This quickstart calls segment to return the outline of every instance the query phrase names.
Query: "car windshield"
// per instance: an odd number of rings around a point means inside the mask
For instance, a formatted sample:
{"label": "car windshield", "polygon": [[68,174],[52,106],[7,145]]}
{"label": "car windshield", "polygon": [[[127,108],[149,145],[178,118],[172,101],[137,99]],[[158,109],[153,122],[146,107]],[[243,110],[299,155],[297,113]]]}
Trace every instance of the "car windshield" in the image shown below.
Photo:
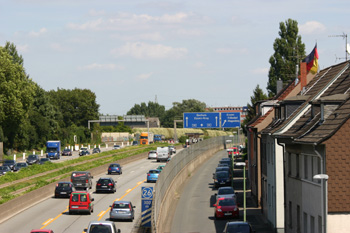
{"label": "car windshield", "polygon": [[8,170],[8,166],[0,166],[0,170]]}
{"label": "car windshield", "polygon": [[24,163],[17,163],[16,166],[19,167],[26,167],[26,164]]}
{"label": "car windshield", "polygon": [[228,173],[226,172],[218,172],[217,175],[218,178],[224,178],[228,177]]}
{"label": "car windshield", "polygon": [[4,161],[4,164],[14,164],[15,162],[11,160],[8,160]]}
{"label": "car windshield", "polygon": [[103,225],[99,224],[100,225],[92,225],[91,224],[89,233],[112,233],[112,231],[111,227],[107,225]]}
{"label": "car windshield", "polygon": [[234,190],[233,189],[229,189],[225,188],[226,189],[219,189],[218,191],[218,195],[219,195],[234,194]]}
{"label": "car windshield", "polygon": [[28,159],[36,159],[37,158],[36,155],[30,155],[29,154]]}
{"label": "car windshield", "polygon": [[113,208],[125,209],[129,209],[129,203],[114,203]]}
{"label": "car windshield", "polygon": [[234,199],[222,199],[224,200],[219,200],[219,204],[217,205],[222,206],[231,206],[235,205],[235,203]]}

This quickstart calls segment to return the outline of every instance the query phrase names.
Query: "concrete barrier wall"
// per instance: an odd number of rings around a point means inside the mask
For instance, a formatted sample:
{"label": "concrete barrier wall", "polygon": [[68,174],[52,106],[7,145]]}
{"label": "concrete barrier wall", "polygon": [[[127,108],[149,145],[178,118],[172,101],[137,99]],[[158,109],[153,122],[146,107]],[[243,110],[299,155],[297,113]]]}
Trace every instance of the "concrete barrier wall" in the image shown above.
{"label": "concrete barrier wall", "polygon": [[172,218],[175,212],[176,205],[181,193],[183,187],[186,181],[197,168],[208,159],[214,155],[218,151],[225,148],[225,143],[226,137],[223,136],[210,139],[194,144],[177,154],[166,166],[161,173],[156,184],[153,200],[152,213],[152,232],[170,232],[171,222],[168,220]]}
{"label": "concrete barrier wall", "polygon": [[[31,207],[40,202],[44,200],[54,196],[54,192],[55,188],[57,182],[62,181],[70,181],[70,177],[68,177],[58,181],[45,186],[21,196],[20,196],[5,203],[0,205],[0,224],[20,212]],[[146,159],[148,156],[148,152],[140,154],[126,158],[116,161],[118,163],[122,166],[128,163],[141,159]],[[109,165],[109,163],[89,170],[93,176],[106,172]]]}

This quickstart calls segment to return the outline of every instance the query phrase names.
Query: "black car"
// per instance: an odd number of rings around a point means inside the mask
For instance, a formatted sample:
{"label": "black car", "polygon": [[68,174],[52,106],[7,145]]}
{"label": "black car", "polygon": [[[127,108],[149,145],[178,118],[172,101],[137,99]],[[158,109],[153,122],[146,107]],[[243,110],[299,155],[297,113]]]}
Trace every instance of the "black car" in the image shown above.
{"label": "black car", "polygon": [[111,178],[99,178],[99,179],[96,184],[96,193],[101,192],[112,192],[112,193],[116,192],[116,181],[115,181]]}
{"label": "black car", "polygon": [[48,158],[40,158],[39,161],[40,166],[41,165],[46,163],[50,163],[52,161]]}
{"label": "black car", "polygon": [[79,154],[79,156],[90,155],[90,152],[87,150],[82,150]]}
{"label": "black car", "polygon": [[14,167],[13,171],[18,171],[22,168],[28,167],[28,164],[25,162],[18,162]]}
{"label": "black car", "polygon": [[11,171],[10,167],[6,166],[0,166],[0,175],[3,175],[7,173],[7,172],[11,172],[12,170]]}
{"label": "black car", "polygon": [[71,149],[64,149],[62,152],[62,156],[72,156],[72,152]]}
{"label": "black car", "polygon": [[13,170],[15,165],[16,165],[16,161],[14,160],[6,160],[3,162],[3,166],[7,166],[12,170]]}
{"label": "black car", "polygon": [[213,179],[215,179],[215,173],[221,171],[225,171],[229,172],[230,176],[231,179],[232,177],[232,169],[228,166],[223,166],[221,167],[217,167],[214,173],[213,174]]}
{"label": "black car", "polygon": [[61,197],[70,197],[70,194],[75,191],[76,191],[72,182],[60,182],[56,184],[54,195],[56,198]]}
{"label": "black car", "polygon": [[29,155],[26,161],[28,165],[38,164],[39,162],[39,156],[34,154],[30,155]]}
{"label": "black car", "polygon": [[102,153],[101,152],[100,148],[94,148],[92,152],[92,154],[98,153]]}
{"label": "black car", "polygon": [[229,160],[223,160],[219,161],[219,164],[226,164],[230,167],[232,167],[232,162]]}
{"label": "black car", "polygon": [[214,185],[216,188],[220,186],[227,186],[231,185],[231,181],[230,177],[229,172],[225,171],[218,171],[220,172],[216,172],[215,175],[214,181]]}
{"label": "black car", "polygon": [[256,231],[253,231],[251,225],[247,222],[235,221],[233,222],[227,222],[223,231],[223,233],[233,233],[237,232],[246,233],[252,233]]}

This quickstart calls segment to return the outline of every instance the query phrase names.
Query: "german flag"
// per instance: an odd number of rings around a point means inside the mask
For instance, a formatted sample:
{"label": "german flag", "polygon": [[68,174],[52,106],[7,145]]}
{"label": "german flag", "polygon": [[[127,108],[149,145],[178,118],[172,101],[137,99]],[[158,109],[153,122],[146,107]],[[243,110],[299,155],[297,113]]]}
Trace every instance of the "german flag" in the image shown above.
{"label": "german flag", "polygon": [[305,58],[304,57],[303,62],[307,63],[307,71],[313,73],[311,74],[315,74],[317,72],[318,68],[318,58],[319,58],[317,50],[317,43],[314,48],[310,54]]}

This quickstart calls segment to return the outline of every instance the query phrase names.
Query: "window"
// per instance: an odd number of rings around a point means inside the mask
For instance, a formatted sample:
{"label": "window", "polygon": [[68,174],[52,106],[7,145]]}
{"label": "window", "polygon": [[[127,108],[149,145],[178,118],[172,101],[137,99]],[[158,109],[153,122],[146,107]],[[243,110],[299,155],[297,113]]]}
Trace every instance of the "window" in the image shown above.
{"label": "window", "polygon": [[296,177],[299,178],[299,154],[296,154]]}
{"label": "window", "polygon": [[308,156],[304,155],[304,179],[308,179]]}
{"label": "window", "polygon": [[315,228],[314,226],[315,222],[314,216],[310,216],[310,233],[315,233],[314,229],[315,231],[314,227]]}
{"label": "window", "polygon": [[318,232],[322,232],[322,217],[320,216],[318,216]]}
{"label": "window", "polygon": [[301,220],[300,217],[301,219],[300,212],[300,207],[301,206],[297,205],[297,233],[300,233],[300,226],[301,228],[300,223],[301,225],[300,220]]}
{"label": "window", "polygon": [[288,205],[289,215],[289,228],[293,229],[291,228],[293,228],[293,223],[292,219],[293,221],[292,210],[292,203],[293,202],[289,201],[289,207]]}
{"label": "window", "polygon": [[308,218],[307,213],[304,212],[303,215],[303,224],[304,232],[308,232]]}
{"label": "window", "polygon": [[291,176],[291,169],[292,171],[291,166],[292,168],[291,161],[292,161],[291,157],[292,157],[291,153],[288,153],[288,175]]}

